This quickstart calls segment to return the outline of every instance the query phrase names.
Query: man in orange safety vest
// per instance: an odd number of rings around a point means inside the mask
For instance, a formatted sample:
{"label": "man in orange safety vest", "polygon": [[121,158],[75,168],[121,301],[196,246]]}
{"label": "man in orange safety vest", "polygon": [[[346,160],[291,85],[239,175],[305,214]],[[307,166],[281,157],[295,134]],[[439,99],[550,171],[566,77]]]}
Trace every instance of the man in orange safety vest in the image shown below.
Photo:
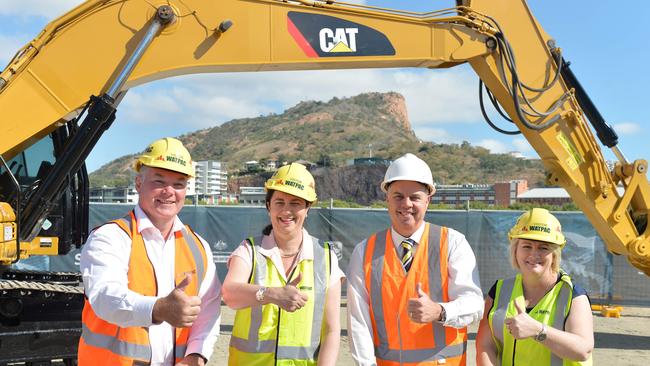
{"label": "man in orange safety vest", "polygon": [[357,245],[350,260],[347,293],[348,326],[352,356],[357,365],[367,366],[420,365],[466,365],[467,325],[482,318],[483,303],[474,254],[463,234],[452,229],[424,222],[425,214],[435,189],[430,168],[425,162],[411,153],[397,159],[388,167],[381,188],[385,193],[392,227],[373,234]]}

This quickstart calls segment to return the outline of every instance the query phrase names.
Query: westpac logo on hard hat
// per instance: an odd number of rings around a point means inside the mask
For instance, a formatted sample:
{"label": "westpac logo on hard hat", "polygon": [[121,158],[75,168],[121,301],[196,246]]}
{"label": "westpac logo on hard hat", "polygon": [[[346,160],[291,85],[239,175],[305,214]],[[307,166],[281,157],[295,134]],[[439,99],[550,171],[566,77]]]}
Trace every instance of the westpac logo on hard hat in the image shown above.
{"label": "westpac logo on hard hat", "polygon": [[521,230],[525,232],[528,231],[534,231],[541,232],[549,234],[551,233],[551,227],[550,229],[547,225],[541,224],[535,224],[531,225],[527,226],[529,227],[524,226]]}
{"label": "westpac logo on hard hat", "polygon": [[[305,185],[301,182],[297,180],[293,179],[276,179],[275,182],[276,185],[284,185],[288,186],[293,187],[300,190],[305,190]],[[309,186],[313,188],[313,184],[309,184],[311,185]]]}
{"label": "westpac logo on hard hat", "polygon": [[182,158],[182,157],[174,155],[170,155],[162,156],[164,155],[159,155],[155,160],[165,161],[179,164],[183,166],[187,166],[187,161]]}

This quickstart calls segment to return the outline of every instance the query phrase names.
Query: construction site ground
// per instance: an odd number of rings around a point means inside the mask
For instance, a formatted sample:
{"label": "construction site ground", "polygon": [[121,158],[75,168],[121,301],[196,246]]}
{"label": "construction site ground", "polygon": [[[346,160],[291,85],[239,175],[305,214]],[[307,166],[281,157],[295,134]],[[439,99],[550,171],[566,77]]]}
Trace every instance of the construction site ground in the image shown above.
{"label": "construction site ground", "polygon": [[[621,318],[604,317],[598,312],[594,312],[595,351],[593,355],[594,365],[646,365],[650,357],[650,307],[633,307],[627,306],[622,309]],[[228,348],[235,312],[223,304],[222,309],[222,318],[221,333],[208,366],[224,365],[227,358]],[[349,351],[346,318],[346,309],[344,304],[341,313],[342,330],[341,345],[337,365],[346,366],[354,365]],[[477,324],[473,324],[469,329],[468,356],[468,365],[475,365],[475,348],[474,341],[476,336]]]}

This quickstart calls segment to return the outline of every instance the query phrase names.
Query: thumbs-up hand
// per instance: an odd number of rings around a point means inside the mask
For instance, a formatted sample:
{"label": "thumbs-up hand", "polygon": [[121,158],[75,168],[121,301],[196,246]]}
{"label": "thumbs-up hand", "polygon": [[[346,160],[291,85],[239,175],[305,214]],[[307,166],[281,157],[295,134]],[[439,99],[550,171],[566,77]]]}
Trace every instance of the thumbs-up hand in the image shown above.
{"label": "thumbs-up hand", "polygon": [[302,273],[299,272],[297,276],[292,280],[289,282],[288,282],[286,286],[298,287],[298,285],[302,279]]}
{"label": "thumbs-up hand", "polygon": [[519,315],[523,314],[527,314],[526,310],[525,309],[525,304],[522,304],[522,301],[516,301],[517,299],[514,301],[514,305],[517,311],[518,316]]}
{"label": "thumbs-up hand", "polygon": [[164,321],[177,328],[187,327],[191,327],[200,312],[201,299],[197,296],[188,296],[185,292],[186,287],[192,282],[192,272],[187,272],[183,274],[183,278],[167,296],[157,300],[153,307],[152,319],[154,323],[158,324]]}
{"label": "thumbs-up hand", "polygon": [[542,324],[528,315],[523,298],[518,298],[513,301],[513,304],[517,312],[517,315],[505,319],[504,323],[507,331],[509,331],[515,339],[523,339],[532,337],[537,335],[542,328]]}
{"label": "thumbs-up hand", "polygon": [[430,323],[441,318],[442,307],[439,303],[432,301],[428,294],[423,291],[421,283],[417,283],[416,288],[416,297],[408,299],[407,310],[407,315],[411,321],[419,323]]}
{"label": "thumbs-up hand", "polygon": [[299,290],[298,287],[303,275],[299,272],[297,276],[283,287],[269,288],[267,291],[270,302],[275,304],[284,310],[289,312],[293,312],[301,308],[306,304],[308,297],[305,293]]}
{"label": "thumbs-up hand", "polygon": [[176,290],[185,291],[186,287],[191,283],[193,271],[189,272],[184,272],[177,277],[181,277],[181,282],[177,283],[174,290]]}

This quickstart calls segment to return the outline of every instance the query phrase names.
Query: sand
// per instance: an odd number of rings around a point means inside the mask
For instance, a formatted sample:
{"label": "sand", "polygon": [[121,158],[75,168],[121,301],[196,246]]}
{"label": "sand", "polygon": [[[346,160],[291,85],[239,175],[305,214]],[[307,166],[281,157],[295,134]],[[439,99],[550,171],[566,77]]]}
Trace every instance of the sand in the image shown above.
{"label": "sand", "polygon": [[[593,357],[594,365],[647,365],[650,359],[650,307],[623,307],[621,318],[607,318],[594,311],[595,348]],[[207,365],[212,366],[225,365],[227,361],[228,344],[230,337],[235,312],[223,304],[222,309],[222,318],[221,335],[215,347],[214,353]],[[337,365],[348,366],[354,366],[349,350],[346,321],[346,310],[344,306],[341,311],[342,329],[341,345]],[[478,324],[469,327],[468,360],[468,365],[475,365],[475,350],[474,341]]]}

